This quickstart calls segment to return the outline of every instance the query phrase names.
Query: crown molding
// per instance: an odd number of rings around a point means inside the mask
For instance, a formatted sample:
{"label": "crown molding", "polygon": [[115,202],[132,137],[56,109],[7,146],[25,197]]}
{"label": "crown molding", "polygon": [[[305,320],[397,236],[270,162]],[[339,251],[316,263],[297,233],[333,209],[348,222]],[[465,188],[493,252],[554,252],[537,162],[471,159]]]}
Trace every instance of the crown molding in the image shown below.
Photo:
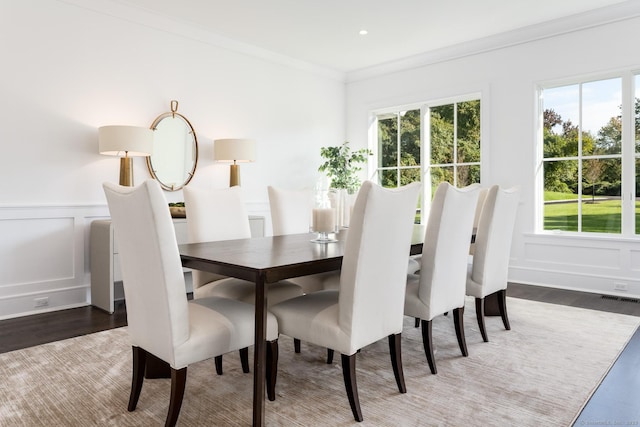
{"label": "crown molding", "polygon": [[350,83],[369,79],[388,74],[443,62],[540,40],[626,20],[632,19],[640,16],[640,2],[636,0],[628,0],[617,4],[557,19],[470,41],[381,64],[346,73],[346,82]]}

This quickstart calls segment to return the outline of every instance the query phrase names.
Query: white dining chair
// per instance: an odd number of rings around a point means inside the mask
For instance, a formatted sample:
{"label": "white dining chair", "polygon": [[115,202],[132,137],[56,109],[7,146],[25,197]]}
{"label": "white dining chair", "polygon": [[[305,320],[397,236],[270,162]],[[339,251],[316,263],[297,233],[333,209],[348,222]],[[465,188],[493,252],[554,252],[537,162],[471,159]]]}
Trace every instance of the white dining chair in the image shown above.
{"label": "white dining chair", "polygon": [[[291,234],[310,233],[311,214],[313,207],[313,194],[311,190],[297,189],[287,189],[271,186],[267,186],[273,233],[274,236]],[[339,275],[339,272],[327,272],[292,278],[288,279],[289,282],[294,283],[302,288],[304,293],[309,293],[325,289],[325,282],[330,281],[334,276]]]}
{"label": "white dining chair", "polygon": [[[475,209],[473,227],[476,231],[478,229],[481,213],[489,190],[490,189],[486,187],[482,187],[479,192],[477,204]],[[473,255],[475,251],[475,239],[471,243],[469,249],[469,255]]]}
{"label": "white dining chair", "polygon": [[497,299],[497,307],[506,330],[510,330],[510,324],[508,318],[506,304],[506,291],[508,283],[508,271],[512,239],[519,199],[519,192],[518,188],[503,189],[494,184],[489,190],[480,215],[475,242],[475,250],[471,261],[468,265],[468,271],[466,283],[466,294],[475,298],[476,314],[478,324],[483,340],[487,342],[488,338],[485,326],[485,300],[489,295]]}
{"label": "white dining chair", "polygon": [[405,315],[421,319],[421,325],[424,350],[432,374],[436,374],[437,370],[434,357],[432,333],[432,322],[435,317],[452,311],[458,343],[463,356],[468,355],[464,332],[463,317],[465,301],[465,291],[468,251],[472,233],[473,218],[479,190],[478,186],[471,186],[460,189],[442,181],[438,186],[431,204],[425,235],[419,275],[408,275],[404,311]]}
{"label": "white dining chair", "polygon": [[[191,243],[251,238],[249,218],[241,192],[241,187],[237,186],[217,189],[204,189],[190,186],[183,189],[186,213],[188,238]],[[253,304],[255,300],[255,283],[241,279],[226,277],[193,269],[192,276],[194,300],[210,296],[229,298]],[[268,306],[304,294],[301,287],[288,281],[281,281],[268,284],[267,295]],[[242,349],[240,355],[243,371],[249,373],[248,354],[247,349]],[[218,374],[222,374],[222,356],[216,358],[216,369]]]}
{"label": "white dining chair", "polygon": [[[128,406],[129,411],[135,410],[140,396],[147,364],[152,359],[158,359],[169,365],[171,374],[170,402],[165,426],[173,426],[177,422],[186,385],[187,367],[191,364],[250,346],[254,341],[254,306],[239,301],[216,297],[202,298],[192,302],[187,299],[184,277],[173,224],[166,200],[157,181],[148,180],[137,187],[125,187],[107,183],[103,184],[118,244],[126,303],[128,330],[133,352],[132,384]],[[277,346],[278,330],[276,317],[267,313],[267,392],[270,399],[275,399],[275,379],[278,350]]]}
{"label": "white dining chair", "polygon": [[278,318],[280,333],[340,352],[345,387],[355,421],[363,420],[356,382],[356,355],[359,350],[383,338],[388,337],[393,371],[399,391],[404,394],[406,390],[402,369],[400,341],[403,323],[403,306],[406,276],[406,261],[410,246],[416,204],[420,187],[418,182],[396,189],[386,189],[366,180],[357,195],[346,240],[341,272],[339,290],[327,290],[310,293],[272,306],[271,311]]}

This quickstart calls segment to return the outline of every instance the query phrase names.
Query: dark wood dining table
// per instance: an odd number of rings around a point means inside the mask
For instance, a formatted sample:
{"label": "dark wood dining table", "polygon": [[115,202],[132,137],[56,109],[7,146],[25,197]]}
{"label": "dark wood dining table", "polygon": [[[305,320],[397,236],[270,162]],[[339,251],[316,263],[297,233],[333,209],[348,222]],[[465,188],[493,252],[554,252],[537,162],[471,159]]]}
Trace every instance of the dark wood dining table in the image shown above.
{"label": "dark wood dining table", "polygon": [[[337,241],[330,243],[317,243],[310,241],[315,238],[315,234],[303,234],[263,237],[237,240],[184,244],[179,247],[183,267],[211,272],[255,282],[255,340],[254,345],[253,426],[264,426],[265,414],[265,398],[266,328],[267,305],[266,290],[271,283],[290,278],[337,270],[341,268],[347,231],[346,229],[335,235]],[[421,253],[422,249],[423,228],[417,226],[411,248],[407,248],[407,255]]]}

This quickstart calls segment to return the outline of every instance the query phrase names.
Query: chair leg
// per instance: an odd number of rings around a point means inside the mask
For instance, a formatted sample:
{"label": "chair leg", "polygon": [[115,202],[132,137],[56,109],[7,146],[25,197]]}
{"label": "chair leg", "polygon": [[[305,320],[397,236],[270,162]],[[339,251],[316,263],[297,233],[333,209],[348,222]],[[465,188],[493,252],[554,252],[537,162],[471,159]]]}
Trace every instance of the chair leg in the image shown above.
{"label": "chair leg", "polygon": [[400,393],[406,393],[406,387],[403,373],[401,351],[401,334],[388,335],[388,337],[390,354],[391,358],[392,366],[397,385]]}
{"label": "chair leg", "polygon": [[327,349],[327,359],[326,363],[328,364],[332,364],[334,355],[334,350],[330,349]]}
{"label": "chair leg", "polygon": [[241,363],[243,373],[248,373],[250,372],[249,368],[248,351],[248,347],[243,348],[239,349],[239,352]]}
{"label": "chair leg", "polygon": [[300,353],[301,351],[301,342],[299,339],[295,338],[294,339],[294,349],[295,353]]}
{"label": "chair leg", "polygon": [[357,352],[349,356],[342,354],[341,356],[344,381],[348,399],[353,413],[354,419],[359,422],[363,421],[359,400],[357,388],[356,378],[355,361]]}
{"label": "chair leg", "polygon": [[488,342],[488,339],[485,326],[484,315],[484,298],[475,298],[476,311],[476,315],[479,328],[484,342]]}
{"label": "chair leg", "polygon": [[464,329],[463,314],[464,316],[464,305],[463,307],[457,308],[453,310],[454,320],[455,329],[458,342],[461,352],[464,357],[468,357],[468,352],[466,344]]}
{"label": "chair leg", "polygon": [[275,388],[277,376],[277,367],[279,354],[278,339],[271,341],[267,341],[266,362],[266,376],[267,396],[270,401],[275,401]]}
{"label": "chair leg", "polygon": [[415,321],[414,327],[417,328],[420,326],[420,320],[421,320],[418,316],[417,318],[416,316]]}
{"label": "chair leg", "polygon": [[428,321],[422,320],[422,328],[423,344],[426,356],[430,370],[432,374],[437,374],[437,371],[434,358],[432,339],[432,321]]}
{"label": "chair leg", "polygon": [[214,358],[215,364],[216,372],[218,375],[222,375],[223,374],[222,361],[222,356],[220,355],[221,356],[217,356]]}
{"label": "chair leg", "polygon": [[132,374],[132,382],[129,402],[128,405],[128,411],[135,411],[144,380],[147,352],[140,347],[132,346],[133,365]]}
{"label": "chair leg", "polygon": [[510,330],[510,324],[508,318],[506,304],[506,289],[505,289],[498,291],[498,303],[500,314],[502,318],[503,323],[506,330]]}
{"label": "chair leg", "polygon": [[178,370],[171,368],[171,392],[169,408],[165,424],[165,427],[171,427],[175,426],[179,415],[186,385],[187,371],[187,367]]}

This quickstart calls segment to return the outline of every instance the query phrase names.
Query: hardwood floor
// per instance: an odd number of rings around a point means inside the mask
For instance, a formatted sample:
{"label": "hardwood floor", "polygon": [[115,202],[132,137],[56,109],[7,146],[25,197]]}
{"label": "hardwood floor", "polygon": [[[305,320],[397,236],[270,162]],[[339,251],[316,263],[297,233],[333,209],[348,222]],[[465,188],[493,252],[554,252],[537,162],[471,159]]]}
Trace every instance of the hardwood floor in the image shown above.
{"label": "hardwood floor", "polygon": [[[126,325],[126,308],[123,300],[115,304],[115,313],[110,315],[99,309],[90,306],[0,321],[0,353],[6,352],[82,335],[119,327]],[[640,425],[640,407],[637,403],[640,392],[640,330],[637,330],[631,340],[575,422],[573,426],[594,425]],[[512,297],[636,316],[640,317],[640,301],[636,299],[609,297],[595,294],[516,284],[509,284],[507,295]]]}

